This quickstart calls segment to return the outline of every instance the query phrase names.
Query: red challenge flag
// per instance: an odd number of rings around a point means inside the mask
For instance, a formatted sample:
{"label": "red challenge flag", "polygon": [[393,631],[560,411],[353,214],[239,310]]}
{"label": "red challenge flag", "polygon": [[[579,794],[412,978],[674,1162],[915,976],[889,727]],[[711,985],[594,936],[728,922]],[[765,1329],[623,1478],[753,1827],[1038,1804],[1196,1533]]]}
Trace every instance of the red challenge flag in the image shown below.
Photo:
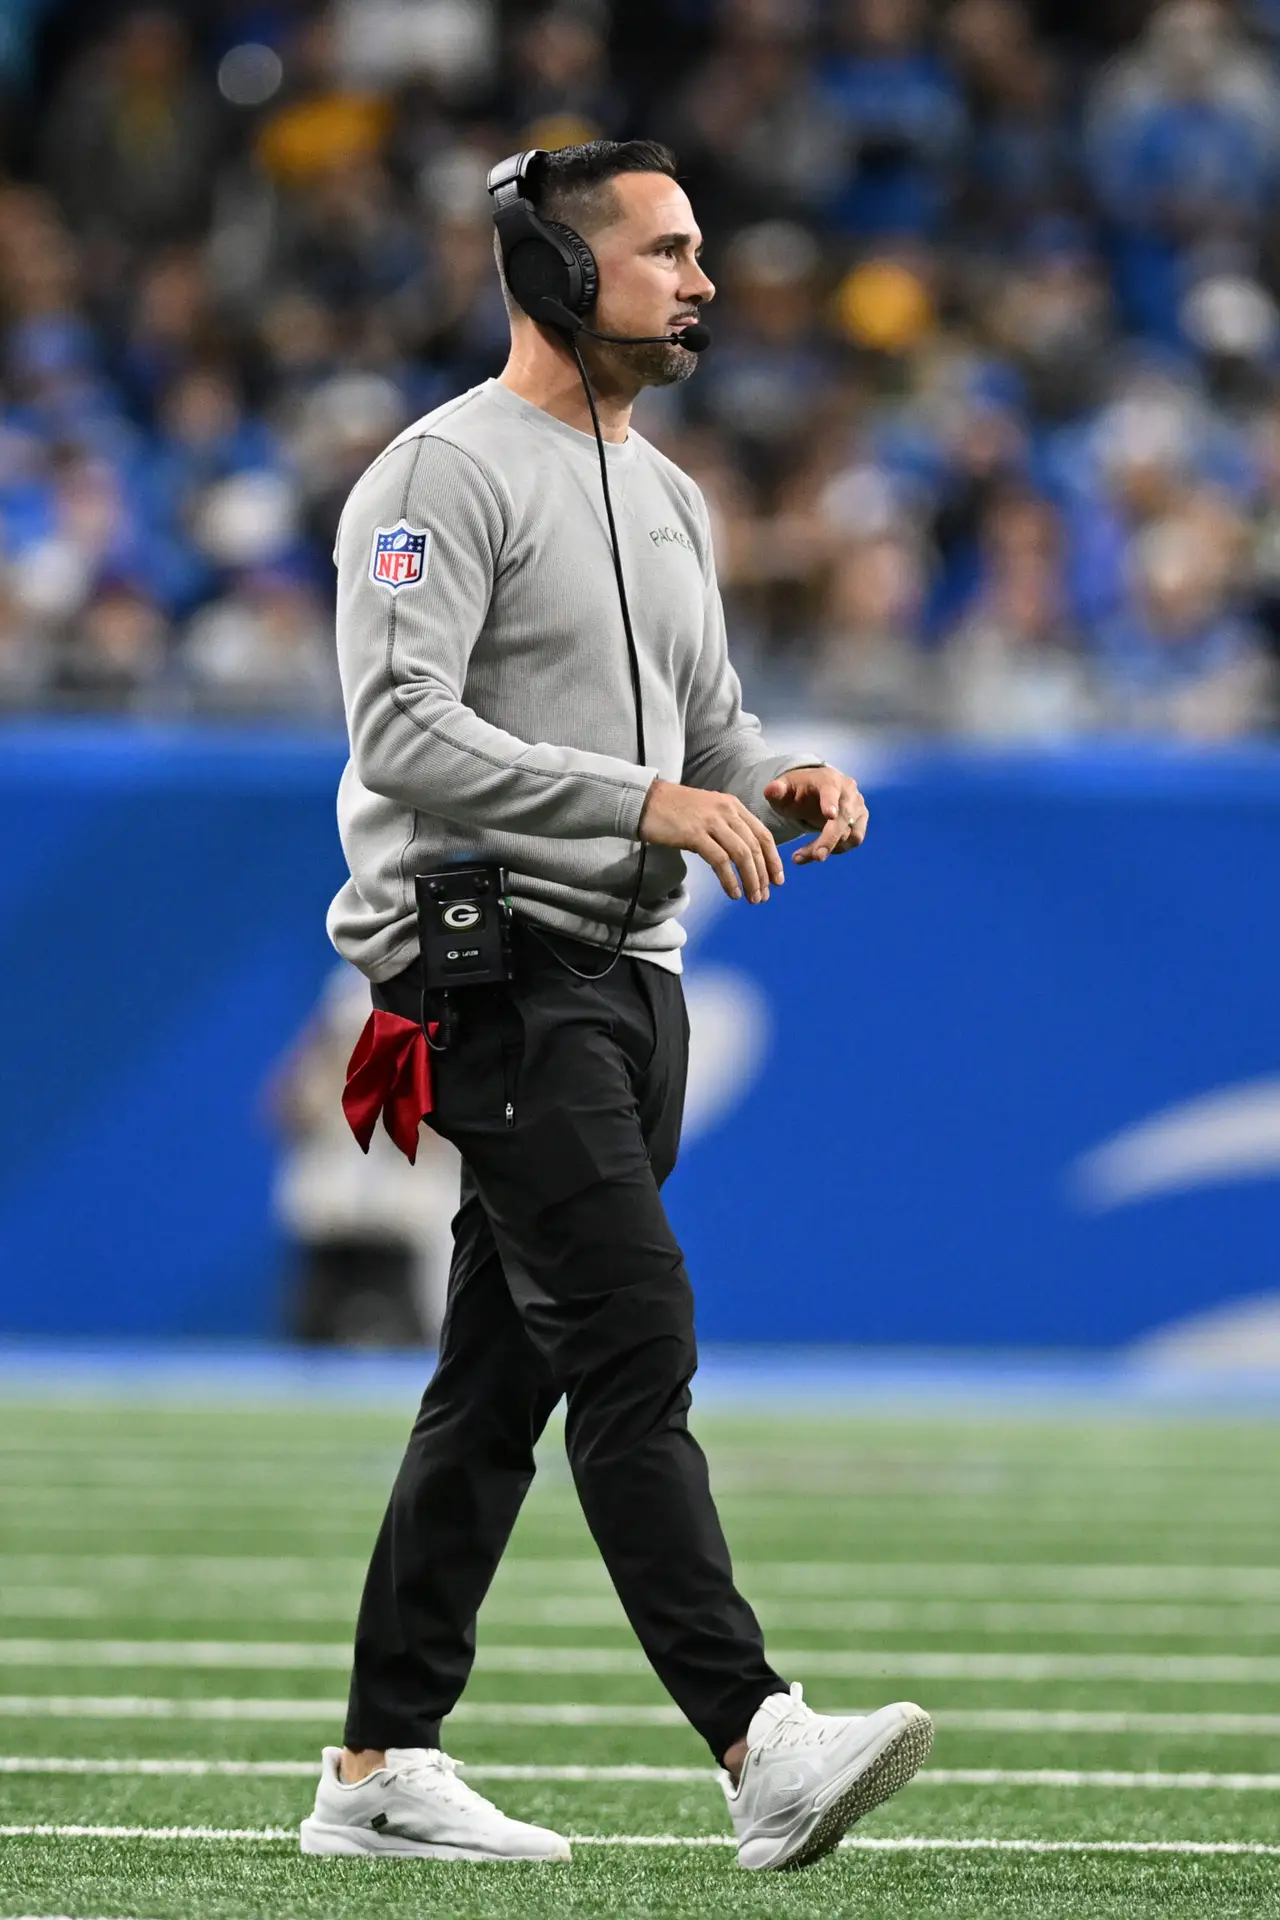
{"label": "red challenge flag", "polygon": [[[416,1158],[420,1121],[433,1110],[429,1047],[420,1023],[378,1009],[369,1017],[349,1061],[342,1101],[345,1116],[362,1150],[367,1154],[379,1114],[393,1143],[413,1163]],[[429,1030],[433,1037],[440,1023],[431,1021]]]}

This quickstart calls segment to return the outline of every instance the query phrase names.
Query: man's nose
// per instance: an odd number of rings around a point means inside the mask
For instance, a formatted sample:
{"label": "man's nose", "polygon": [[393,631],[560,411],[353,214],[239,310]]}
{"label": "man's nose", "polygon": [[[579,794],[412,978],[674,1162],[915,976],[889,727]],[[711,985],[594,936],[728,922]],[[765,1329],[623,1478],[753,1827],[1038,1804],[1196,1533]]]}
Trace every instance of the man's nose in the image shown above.
{"label": "man's nose", "polygon": [[710,302],[715,297],[715,286],[699,265],[694,263],[692,280],[681,289],[681,297],[686,300],[703,304]]}

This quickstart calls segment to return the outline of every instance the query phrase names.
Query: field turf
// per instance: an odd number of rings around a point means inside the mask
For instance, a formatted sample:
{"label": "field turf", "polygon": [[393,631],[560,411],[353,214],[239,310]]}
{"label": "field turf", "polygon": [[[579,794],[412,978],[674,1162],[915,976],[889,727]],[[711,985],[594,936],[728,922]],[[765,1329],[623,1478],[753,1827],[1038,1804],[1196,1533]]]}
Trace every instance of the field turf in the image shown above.
{"label": "field turf", "polygon": [[334,1408],[9,1404],[0,1415],[0,1915],[138,1916],[161,1920],[371,1920],[399,1916],[855,1916],[1165,1920],[1280,1915],[1280,1424],[1077,1414],[1042,1419],[914,1415],[709,1417],[699,1422],[743,1584],[766,1622],[774,1660],[819,1708],[852,1710],[913,1696],[934,1711],[939,1732],[930,1768],[822,1866],[798,1875],[746,1875],[736,1869],[709,1760],[640,1660],[579,1517],[556,1433],[547,1438],[540,1477],[481,1623],[477,1675],[445,1738],[477,1786],[510,1810],[576,1836],[570,1867],[496,1868],[303,1860],[292,1836],[310,1805],[319,1746],[340,1736],[350,1628],[367,1550],[400,1452],[405,1415]]}

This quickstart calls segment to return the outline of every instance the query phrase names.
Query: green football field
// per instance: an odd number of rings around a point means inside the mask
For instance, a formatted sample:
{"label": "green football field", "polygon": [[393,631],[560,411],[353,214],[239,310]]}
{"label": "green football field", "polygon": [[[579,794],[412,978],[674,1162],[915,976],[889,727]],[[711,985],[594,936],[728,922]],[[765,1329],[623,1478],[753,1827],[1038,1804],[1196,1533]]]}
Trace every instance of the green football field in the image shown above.
{"label": "green football field", "polygon": [[1034,1419],[918,1414],[710,1417],[699,1422],[744,1587],[767,1625],[774,1660],[819,1709],[854,1710],[913,1696],[934,1711],[938,1734],[930,1767],[821,1866],[793,1876],[738,1871],[709,1757],[670,1707],[636,1650],[581,1523],[556,1435],[481,1624],[478,1671],[446,1738],[475,1784],[514,1814],[557,1826],[576,1840],[572,1865],[510,1868],[303,1860],[295,1845],[321,1745],[340,1737],[349,1633],[366,1554],[398,1456],[406,1418],[335,1407],[52,1405],[0,1407],[0,1719],[0,1913],[282,1920],[304,1916],[800,1916],[1260,1916],[1280,1914],[1280,1423],[1075,1414]]}

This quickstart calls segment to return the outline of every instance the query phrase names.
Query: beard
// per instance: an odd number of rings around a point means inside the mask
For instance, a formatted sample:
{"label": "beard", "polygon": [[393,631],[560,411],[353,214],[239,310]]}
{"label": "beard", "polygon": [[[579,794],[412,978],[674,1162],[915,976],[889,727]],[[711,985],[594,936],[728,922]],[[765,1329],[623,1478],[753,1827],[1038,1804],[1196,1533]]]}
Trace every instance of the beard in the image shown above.
{"label": "beard", "polygon": [[588,340],[580,336],[585,358],[594,383],[640,388],[676,384],[687,380],[697,368],[697,355],[681,346],[664,342],[644,345],[626,346]]}

